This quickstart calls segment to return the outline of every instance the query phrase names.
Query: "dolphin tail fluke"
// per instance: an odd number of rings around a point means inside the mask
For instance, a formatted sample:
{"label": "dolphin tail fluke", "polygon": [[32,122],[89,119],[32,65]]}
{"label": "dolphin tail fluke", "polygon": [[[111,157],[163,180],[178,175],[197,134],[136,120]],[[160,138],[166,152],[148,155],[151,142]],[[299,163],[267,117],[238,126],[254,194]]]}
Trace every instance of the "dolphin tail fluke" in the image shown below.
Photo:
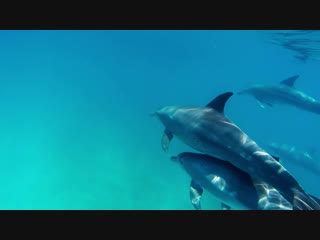
{"label": "dolphin tail fluke", "polygon": [[293,210],[320,210],[320,204],[311,196],[305,193],[298,190],[295,190],[293,201]]}

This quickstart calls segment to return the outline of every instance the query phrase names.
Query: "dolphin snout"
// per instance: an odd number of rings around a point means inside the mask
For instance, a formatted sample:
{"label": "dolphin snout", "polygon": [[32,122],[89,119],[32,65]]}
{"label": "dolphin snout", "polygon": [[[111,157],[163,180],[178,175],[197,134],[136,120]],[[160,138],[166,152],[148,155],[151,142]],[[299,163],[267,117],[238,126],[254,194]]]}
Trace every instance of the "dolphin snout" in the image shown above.
{"label": "dolphin snout", "polygon": [[155,111],[150,113],[149,114],[150,117],[159,116],[163,110],[165,108],[163,107],[157,107],[159,108]]}
{"label": "dolphin snout", "polygon": [[171,156],[170,160],[175,162],[178,161],[178,157],[174,156]]}
{"label": "dolphin snout", "polygon": [[179,162],[179,157],[175,156],[171,156],[170,160],[174,162]]}

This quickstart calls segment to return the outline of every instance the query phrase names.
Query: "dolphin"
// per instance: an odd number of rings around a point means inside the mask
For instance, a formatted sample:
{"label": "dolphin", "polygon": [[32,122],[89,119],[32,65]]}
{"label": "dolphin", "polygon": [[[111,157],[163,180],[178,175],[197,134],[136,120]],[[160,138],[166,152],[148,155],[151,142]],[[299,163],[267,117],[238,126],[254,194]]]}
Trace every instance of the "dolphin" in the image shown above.
{"label": "dolphin", "polygon": [[242,90],[238,92],[239,95],[243,95],[245,94],[253,96],[256,100],[260,107],[265,108],[267,106],[272,107],[275,105],[279,104],[296,107],[302,110],[311,112],[316,114],[320,114],[320,102],[303,92],[295,88],[295,82],[299,75],[295,75],[293,76],[281,81],[278,85],[262,85],[257,84],[249,88]]}
{"label": "dolphin", "polygon": [[274,158],[264,150],[234,123],[225,116],[224,111],[225,105],[228,100],[233,94],[232,92],[226,92],[219,95],[204,107],[184,106],[169,106],[163,107],[154,112],[152,116],[156,116],[165,127],[162,138],[162,147],[164,151],[168,151],[168,146],[173,137],[175,136],[187,145],[196,150],[202,153],[228,161],[236,167],[248,173],[253,179],[257,178],[276,189],[292,204],[294,209],[307,210],[320,210],[320,205],[306,194],[295,178]]}
{"label": "dolphin", "polygon": [[320,176],[320,161],[316,161],[310,152],[305,151],[296,147],[292,145],[282,143],[272,142],[268,144],[266,144],[265,148],[269,150],[270,152],[275,154],[281,158],[282,159],[281,161],[283,165],[295,165],[299,167],[301,167],[310,172],[318,176]]}
{"label": "dolphin", "polygon": [[[182,152],[176,156],[172,156],[171,159],[179,164],[191,178],[190,189],[190,199],[192,204],[196,210],[201,210],[201,199],[204,189],[213,195],[217,200],[221,202],[221,208],[224,210],[293,210],[292,204],[291,204],[275,189],[257,179],[253,182],[251,177],[245,172],[237,168],[228,162],[208,155],[190,152]],[[259,189],[257,193],[256,187]]]}

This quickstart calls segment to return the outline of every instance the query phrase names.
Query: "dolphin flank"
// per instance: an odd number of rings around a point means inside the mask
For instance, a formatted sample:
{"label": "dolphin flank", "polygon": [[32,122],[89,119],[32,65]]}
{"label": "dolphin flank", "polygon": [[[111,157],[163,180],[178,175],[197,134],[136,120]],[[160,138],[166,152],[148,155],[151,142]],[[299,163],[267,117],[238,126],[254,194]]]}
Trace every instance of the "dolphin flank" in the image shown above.
{"label": "dolphin flank", "polygon": [[204,107],[168,106],[159,109],[155,114],[165,127],[162,139],[162,146],[165,151],[168,151],[168,146],[174,135],[187,145],[200,152],[229,162],[236,167],[248,173],[252,179],[259,179],[277,190],[293,205],[293,209],[320,210],[320,206],[316,201],[306,194],[294,177],[273,157],[259,146],[246,134],[237,126],[225,116],[224,111],[225,104],[233,94],[232,92],[227,92],[219,95]]}

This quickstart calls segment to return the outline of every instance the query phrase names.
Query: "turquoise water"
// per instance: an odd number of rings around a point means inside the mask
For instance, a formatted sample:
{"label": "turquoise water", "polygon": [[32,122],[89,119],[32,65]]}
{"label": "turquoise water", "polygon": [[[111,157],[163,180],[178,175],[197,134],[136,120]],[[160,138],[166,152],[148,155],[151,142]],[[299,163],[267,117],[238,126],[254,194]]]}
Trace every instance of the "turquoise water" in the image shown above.
{"label": "turquoise water", "polygon": [[[150,117],[150,113],[165,105],[204,105],[224,91],[237,91],[256,83],[274,84],[292,75],[300,74],[295,86],[320,100],[318,61],[301,62],[295,59],[290,51],[267,42],[261,31],[147,31],[0,31],[0,107],[1,111],[0,132],[0,209],[193,209],[189,199],[189,178],[176,163],[170,161],[170,156],[185,150],[191,150],[175,138],[170,145],[169,153],[163,153],[160,143],[163,127],[157,119]],[[252,98],[234,96],[229,101],[225,109],[227,116],[259,143],[275,141],[306,147],[317,148],[320,130],[319,116],[284,106],[261,109]],[[320,196],[320,191],[317,185],[319,177],[295,167],[292,172],[307,192]],[[207,193],[202,201],[203,209],[220,209],[220,203]]]}

